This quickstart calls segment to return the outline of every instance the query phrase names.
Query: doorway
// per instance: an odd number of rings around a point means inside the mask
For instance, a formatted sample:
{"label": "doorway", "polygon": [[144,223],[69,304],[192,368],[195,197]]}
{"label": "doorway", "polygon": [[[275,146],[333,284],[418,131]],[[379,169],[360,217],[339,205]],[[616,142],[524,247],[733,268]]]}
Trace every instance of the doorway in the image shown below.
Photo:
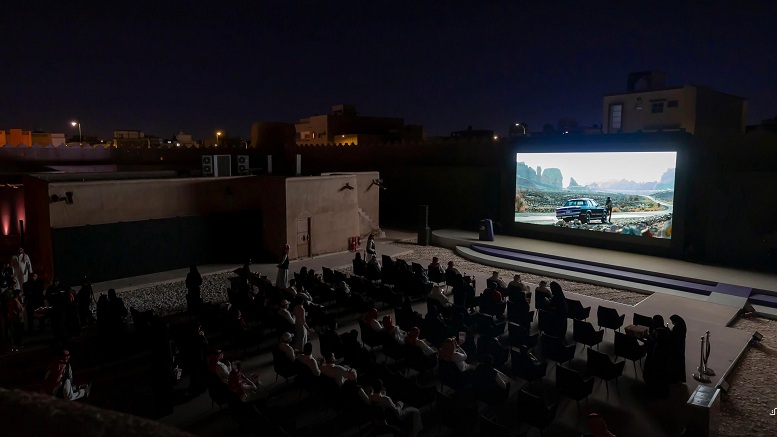
{"label": "doorway", "polygon": [[306,258],[311,256],[311,246],[310,229],[311,217],[297,219],[296,234],[297,254],[298,258]]}

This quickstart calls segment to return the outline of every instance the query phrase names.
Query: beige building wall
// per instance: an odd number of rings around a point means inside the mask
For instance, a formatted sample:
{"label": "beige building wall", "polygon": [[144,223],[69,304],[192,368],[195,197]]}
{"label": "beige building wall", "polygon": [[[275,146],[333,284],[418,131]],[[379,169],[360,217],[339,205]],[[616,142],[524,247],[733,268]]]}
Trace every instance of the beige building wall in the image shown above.
{"label": "beige building wall", "polygon": [[[377,229],[379,193],[375,186],[368,188],[372,180],[380,177],[376,171],[354,174],[336,174],[311,177],[286,178],[286,235],[290,248],[290,258],[299,258],[301,255],[298,243],[304,245],[303,241],[299,240],[300,230],[306,220],[310,218],[310,254],[314,255],[348,250],[348,238],[354,236],[362,236],[365,225],[360,225],[366,216],[375,215],[371,217]],[[347,184],[354,189],[344,189]]]}
{"label": "beige building wall", "polygon": [[[605,96],[603,104],[603,130],[604,134],[613,133],[633,133],[641,131],[647,132],[663,130],[678,130],[683,129],[693,135],[695,129],[696,109],[696,96],[695,87],[686,87],[617,95]],[[612,130],[612,121],[610,115],[611,107],[617,104],[622,104],[621,130],[617,132]],[[653,104],[663,104],[662,112],[653,112]],[[669,101],[678,102],[676,107],[669,107]]]}
{"label": "beige building wall", "polygon": [[328,128],[329,115],[317,115],[302,120],[294,126],[298,135],[296,143],[300,145],[311,144],[323,144],[331,142],[331,135]]}
{"label": "beige building wall", "polygon": [[[746,99],[723,93],[704,87],[688,85],[683,87],[605,96],[603,102],[603,133],[626,133],[683,130],[694,135],[702,135],[728,133],[744,133],[746,124]],[[621,129],[614,131],[611,113],[611,107],[622,104]],[[654,111],[654,105],[660,105],[661,111]]]}
{"label": "beige building wall", "polygon": [[259,209],[260,198],[269,194],[259,187],[261,178],[244,177],[164,179],[122,180],[63,182],[51,182],[48,186],[48,194],[62,196],[67,192],[73,192],[73,204],[68,204],[63,201],[50,203],[50,226],[54,228],[104,224],[133,221],[213,214]]}

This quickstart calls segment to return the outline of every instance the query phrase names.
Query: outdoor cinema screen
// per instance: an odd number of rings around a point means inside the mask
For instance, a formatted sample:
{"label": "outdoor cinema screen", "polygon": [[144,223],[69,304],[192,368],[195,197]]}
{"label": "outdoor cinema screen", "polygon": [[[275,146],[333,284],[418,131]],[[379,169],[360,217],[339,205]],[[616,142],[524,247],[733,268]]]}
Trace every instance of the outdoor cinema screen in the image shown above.
{"label": "outdoor cinema screen", "polygon": [[571,229],[606,232],[667,239],[671,238],[677,152],[596,152],[574,153],[517,153],[515,211],[515,222],[560,227]]}

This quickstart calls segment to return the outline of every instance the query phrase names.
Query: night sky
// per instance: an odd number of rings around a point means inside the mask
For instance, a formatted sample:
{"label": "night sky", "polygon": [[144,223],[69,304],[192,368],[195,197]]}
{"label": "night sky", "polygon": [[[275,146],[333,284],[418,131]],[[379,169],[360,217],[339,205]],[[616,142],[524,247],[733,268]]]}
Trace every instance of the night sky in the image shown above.
{"label": "night sky", "polygon": [[294,121],[307,116],[327,113],[334,104],[353,103],[360,114],[403,117],[406,123],[425,125],[428,135],[445,135],[470,126],[506,134],[509,124],[522,121],[536,131],[566,115],[585,125],[600,124],[603,94],[625,91],[627,74],[632,71],[663,70],[669,85],[696,84],[748,98],[748,124],[777,116],[777,1],[699,2],[694,6],[684,1],[383,1],[160,1],[150,2],[34,2],[5,2],[0,12],[1,52],[4,56],[0,85],[0,129],[21,128],[73,134],[69,120],[80,119],[85,134],[108,139],[114,129],[135,129],[166,138],[180,131],[213,139],[216,129],[247,138],[253,121]]}

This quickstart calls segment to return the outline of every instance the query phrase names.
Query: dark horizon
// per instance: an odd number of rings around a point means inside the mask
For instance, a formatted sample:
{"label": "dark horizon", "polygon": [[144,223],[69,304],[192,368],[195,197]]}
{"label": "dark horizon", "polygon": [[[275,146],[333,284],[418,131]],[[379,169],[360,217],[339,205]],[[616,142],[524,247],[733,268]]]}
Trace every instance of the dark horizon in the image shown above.
{"label": "dark horizon", "polygon": [[748,2],[748,8],[698,6],[661,1],[625,5],[621,2],[598,2],[596,9],[576,1],[523,6],[503,2],[496,6],[453,1],[444,4],[408,2],[305,2],[260,4],[228,1],[191,6],[188,2],[118,2],[86,4],[10,5],[0,20],[6,33],[8,63],[0,89],[0,129],[18,128],[74,134],[70,120],[81,120],[84,134],[107,140],[115,129],[135,129],[167,139],[181,130],[199,139],[214,138],[216,129],[248,139],[253,121],[295,121],[308,116],[328,113],[334,104],[353,103],[360,114],[404,118],[406,124],[423,124],[428,135],[444,135],[467,128],[492,129],[504,136],[512,123],[525,122],[533,132],[568,116],[582,125],[601,124],[602,96],[625,91],[628,72],[657,69],[667,73],[667,85],[697,84],[747,98],[747,122],[752,125],[777,116],[777,56],[772,46],[777,37],[772,17],[777,16],[777,5],[771,2]]}

